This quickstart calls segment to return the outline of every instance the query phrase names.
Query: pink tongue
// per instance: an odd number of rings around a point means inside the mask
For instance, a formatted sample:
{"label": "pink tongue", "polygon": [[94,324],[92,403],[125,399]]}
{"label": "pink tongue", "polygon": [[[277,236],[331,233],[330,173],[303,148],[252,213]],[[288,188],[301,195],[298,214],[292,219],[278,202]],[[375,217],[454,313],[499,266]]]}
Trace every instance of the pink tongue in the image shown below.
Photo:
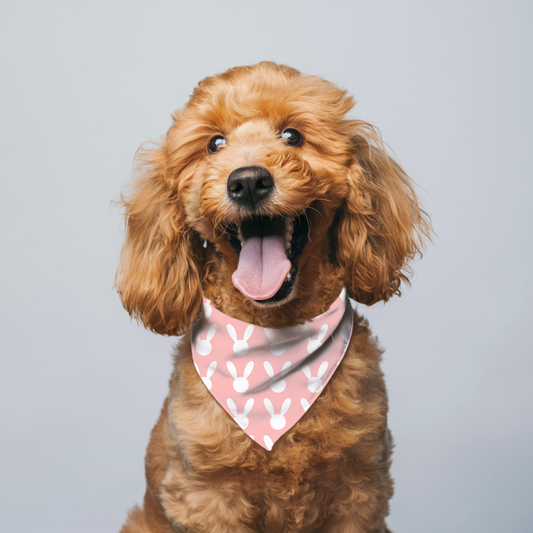
{"label": "pink tongue", "polygon": [[266,235],[262,236],[252,236],[243,241],[237,269],[232,276],[232,280],[235,287],[246,297],[255,300],[264,300],[274,296],[283,283],[292,266],[286,255],[284,235]]}

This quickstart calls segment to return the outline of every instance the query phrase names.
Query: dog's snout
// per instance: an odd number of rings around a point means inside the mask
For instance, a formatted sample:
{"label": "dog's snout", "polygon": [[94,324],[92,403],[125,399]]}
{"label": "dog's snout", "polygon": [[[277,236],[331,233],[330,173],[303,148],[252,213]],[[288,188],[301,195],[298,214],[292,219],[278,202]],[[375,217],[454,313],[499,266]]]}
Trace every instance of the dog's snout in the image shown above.
{"label": "dog's snout", "polygon": [[240,205],[252,209],[258,204],[269,196],[274,188],[274,181],[269,171],[263,167],[257,166],[243,167],[233,170],[230,175],[227,182],[227,189],[230,199]]}

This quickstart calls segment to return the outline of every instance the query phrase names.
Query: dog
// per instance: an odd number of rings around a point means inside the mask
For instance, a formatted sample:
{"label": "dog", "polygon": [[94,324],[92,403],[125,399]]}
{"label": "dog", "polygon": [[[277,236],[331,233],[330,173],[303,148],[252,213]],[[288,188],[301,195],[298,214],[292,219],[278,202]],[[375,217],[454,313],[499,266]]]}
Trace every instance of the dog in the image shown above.
{"label": "dog", "polygon": [[[375,533],[388,531],[385,521],[393,491],[390,469],[392,441],[387,424],[387,394],[380,365],[381,351],[364,318],[350,309],[350,334],[333,373],[314,402],[278,440],[268,446],[244,432],[248,410],[239,414],[236,406],[229,409],[209,391],[212,367],[201,378],[193,360],[195,338],[191,331],[210,309],[274,335],[278,332],[311,324],[344,295],[367,306],[400,294],[400,282],[408,282],[411,259],[420,254],[431,230],[429,219],[420,206],[411,179],[387,153],[377,129],[362,121],[344,118],[354,105],[354,99],[331,82],[270,61],[238,68],[201,80],[185,107],[173,115],[173,123],[163,141],[155,149],[140,151],[141,171],[125,201],[126,234],[115,282],[125,309],[149,329],[163,335],[182,336],[177,345],[169,392],[151,436],[145,458],[147,487],[143,506],[132,508],[120,533],[215,533],[282,532]],[[216,357],[219,344],[209,336],[196,342]],[[269,399],[264,406],[279,423],[285,412],[277,413]],[[234,337],[235,345],[248,350],[247,340]],[[259,252],[247,243],[252,238],[263,247]]]}

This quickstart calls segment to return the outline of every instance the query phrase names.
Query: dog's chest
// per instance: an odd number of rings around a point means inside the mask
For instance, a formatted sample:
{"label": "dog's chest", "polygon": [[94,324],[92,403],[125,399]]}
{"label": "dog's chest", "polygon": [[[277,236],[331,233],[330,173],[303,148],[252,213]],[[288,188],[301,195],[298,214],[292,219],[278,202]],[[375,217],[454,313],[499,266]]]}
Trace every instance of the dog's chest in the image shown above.
{"label": "dog's chest", "polygon": [[285,524],[301,524],[293,531],[314,531],[318,526],[315,516],[326,517],[357,497],[357,488],[368,478],[370,470],[386,471],[389,445],[386,441],[386,397],[382,374],[379,368],[379,354],[366,329],[357,329],[345,357],[319,399],[299,421],[269,451],[251,440],[208,391],[193,365],[188,347],[183,351],[171,383],[171,394],[165,419],[170,426],[167,455],[173,458],[168,462],[162,486],[162,497],[167,515],[177,524],[187,524],[187,520],[201,512],[204,517],[222,508],[231,508],[240,519],[270,525],[262,531],[289,531]]}
{"label": "dog's chest", "polygon": [[[276,447],[277,453],[267,452],[256,444],[246,453],[230,458],[229,453],[209,454],[202,454],[198,448],[180,443],[180,463],[169,464],[163,492],[166,513],[175,523],[190,527],[189,519],[200,511],[198,505],[232,509],[242,522],[262,525],[262,532],[314,531],[319,525],[318,521],[329,515],[334,499],[349,500],[350,490],[346,482],[346,463],[339,459],[328,462],[322,457],[321,463],[305,445],[292,446],[289,453],[283,453],[286,444],[281,440]],[[236,454],[242,445],[242,440],[229,438],[228,447]],[[290,523],[295,529],[289,528]]]}

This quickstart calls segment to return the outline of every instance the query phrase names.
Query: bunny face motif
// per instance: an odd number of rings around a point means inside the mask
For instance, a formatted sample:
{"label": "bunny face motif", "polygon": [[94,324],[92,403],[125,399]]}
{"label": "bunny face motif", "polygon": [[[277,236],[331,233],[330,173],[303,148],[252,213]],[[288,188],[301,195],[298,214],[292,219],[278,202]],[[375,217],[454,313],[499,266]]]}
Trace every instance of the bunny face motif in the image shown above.
{"label": "bunny face motif", "polygon": [[311,338],[309,328],[305,325],[301,325],[301,330],[306,336],[308,343],[307,349],[310,354],[314,352],[322,346],[322,342],[321,342],[324,338],[328,330],[328,324],[323,324],[320,329],[316,340]]}
{"label": "bunny face motif", "polygon": [[204,314],[206,318],[209,318],[212,312],[211,301],[212,300],[206,299],[205,298],[203,305],[204,310]]}
{"label": "bunny face motif", "polygon": [[284,428],[286,424],[286,420],[284,416],[287,412],[290,406],[291,402],[290,398],[287,398],[283,403],[281,409],[280,414],[276,414],[272,402],[268,398],[264,398],[264,404],[266,409],[271,416],[270,424],[272,428],[276,430],[280,430]]}
{"label": "bunny face motif", "polygon": [[198,337],[196,346],[196,350],[199,355],[205,356],[211,354],[212,346],[210,342],[216,332],[217,328],[217,324],[212,324],[209,329],[207,333],[207,337],[205,340],[201,340],[198,335]]}
{"label": "bunny face motif", "polygon": [[212,361],[209,366],[207,370],[207,374],[204,378],[201,374],[197,364],[195,362],[195,367],[197,371],[208,390],[211,390],[212,384],[210,379],[212,375],[213,375],[215,371],[217,366],[217,362],[216,361]]}
{"label": "bunny face motif", "polygon": [[[276,341],[273,330],[270,328],[264,328],[265,333],[270,341],[271,343],[270,350],[273,355],[279,356],[284,354],[286,349],[285,343],[281,339],[280,341]],[[281,335],[281,331],[278,329],[278,335]]]}
{"label": "bunny face motif", "polygon": [[290,361],[286,361],[283,366],[280,374],[276,376],[272,366],[268,361],[264,361],[264,366],[265,370],[270,378],[271,378],[270,387],[273,392],[279,393],[285,390],[286,384],[285,380],[281,377],[290,369],[291,365]]}
{"label": "bunny face motif", "polygon": [[254,330],[254,325],[251,324],[247,326],[243,339],[241,340],[238,339],[236,331],[233,325],[227,324],[227,330],[229,335],[234,342],[233,349],[236,355],[242,356],[246,354],[249,350],[249,346],[247,342],[252,334]]}
{"label": "bunny face motif", "polygon": [[319,368],[318,374],[316,377],[312,377],[311,371],[309,366],[305,365],[302,369],[303,372],[308,379],[307,387],[310,391],[314,393],[318,392],[322,389],[323,385],[322,377],[325,373],[328,367],[328,362],[324,361]]}
{"label": "bunny face motif", "polygon": [[249,420],[247,416],[250,412],[253,406],[254,402],[253,398],[248,399],[245,405],[244,410],[242,414],[238,414],[236,404],[231,398],[227,398],[227,403],[228,407],[233,415],[235,421],[243,430],[247,428],[249,424]]}
{"label": "bunny face motif", "polygon": [[236,369],[234,364],[228,360],[227,365],[228,370],[234,379],[233,387],[237,392],[242,393],[249,389],[249,383],[247,379],[251,373],[253,369],[254,365],[253,361],[248,362],[245,368],[243,376],[239,377]]}

